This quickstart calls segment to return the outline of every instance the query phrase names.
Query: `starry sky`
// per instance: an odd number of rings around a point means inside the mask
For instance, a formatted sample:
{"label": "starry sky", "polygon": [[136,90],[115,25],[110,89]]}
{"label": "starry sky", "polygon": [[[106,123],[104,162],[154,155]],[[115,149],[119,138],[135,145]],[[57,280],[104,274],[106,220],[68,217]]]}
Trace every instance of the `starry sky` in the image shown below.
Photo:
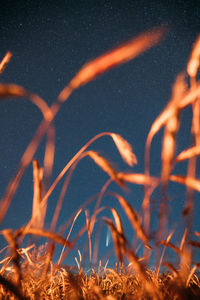
{"label": "starry sky", "polygon": [[[169,30],[162,42],[137,58],[106,73],[74,92],[55,118],[56,136],[56,144],[53,180],[73,155],[90,139],[100,132],[107,131],[118,133],[130,142],[138,159],[138,165],[131,171],[144,173],[144,147],[146,138],[151,125],[170,99],[172,85],[178,73],[185,70],[192,46],[200,30],[200,1],[150,1],[145,0],[109,1],[72,0],[48,1],[20,1],[7,0],[1,5],[0,18],[0,60],[8,50],[12,52],[13,57],[1,76],[1,82],[18,84],[39,95],[50,105],[54,101],[60,92],[86,62],[123,43],[144,31],[159,25],[167,24]],[[16,169],[20,159],[42,118],[41,114],[35,106],[25,99],[14,101],[0,101],[0,192],[3,197],[5,188]],[[58,226],[63,225],[82,203],[95,194],[99,193],[108,176],[87,157],[78,165],[73,175],[61,212]],[[32,165],[27,170],[2,224],[2,228],[18,228],[27,223],[31,216],[33,184],[32,177]],[[119,170],[130,170],[122,160],[113,143],[109,137],[102,137],[91,146],[91,150],[97,150],[114,163]],[[176,229],[179,236],[181,223],[181,208],[184,204],[184,188],[173,184],[170,196],[171,201],[170,222]],[[162,131],[156,137],[151,150],[151,167],[153,175],[160,175],[160,155]],[[184,121],[178,139],[179,147],[178,152],[189,145],[189,131],[191,112],[188,108],[183,114]],[[139,212],[142,201],[144,188],[130,185],[130,191],[125,196]],[[50,197],[47,210],[46,229],[50,223],[62,185],[61,182]],[[104,198],[103,205],[115,206],[124,219],[124,215],[117,202],[110,197]],[[101,247],[103,255],[110,250],[105,247],[107,230],[105,227],[101,239]],[[43,142],[34,157],[42,164],[44,150]],[[74,229],[74,235],[86,220],[83,213]],[[109,189],[120,192],[119,188],[113,183]],[[179,172],[185,172],[187,166],[183,164]],[[125,221],[125,229],[129,233],[128,225]],[[195,222],[197,231],[199,224]],[[159,195],[157,191],[155,202]],[[112,214],[106,212],[108,217]],[[196,208],[200,208],[196,202]]]}

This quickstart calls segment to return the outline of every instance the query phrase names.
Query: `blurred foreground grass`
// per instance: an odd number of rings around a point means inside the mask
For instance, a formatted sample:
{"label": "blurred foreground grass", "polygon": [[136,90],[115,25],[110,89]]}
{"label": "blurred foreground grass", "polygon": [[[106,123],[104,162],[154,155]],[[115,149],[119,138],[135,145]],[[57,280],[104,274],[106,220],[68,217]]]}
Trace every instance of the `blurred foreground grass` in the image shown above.
{"label": "blurred foreground grass", "polygon": [[[145,148],[145,169],[144,174],[129,172],[118,172],[108,160],[95,151],[87,149],[94,141],[104,136],[109,136],[114,143],[122,158],[131,167],[138,162],[130,144],[117,133],[105,132],[98,134],[85,144],[66,165],[53,182],[51,181],[55,147],[55,134],[54,119],[63,104],[69,97],[73,91],[92,80],[109,69],[134,58],[159,42],[166,31],[166,27],[159,27],[142,34],[121,46],[84,65],[67,86],[63,89],[54,103],[49,107],[41,97],[26,90],[22,87],[14,84],[0,84],[0,99],[6,99],[27,98],[39,108],[43,115],[43,119],[22,157],[17,170],[10,182],[0,203],[0,221],[4,220],[8,208],[24,174],[28,166],[32,161],[33,169],[34,191],[33,196],[32,215],[27,225],[16,230],[5,228],[0,232],[8,243],[7,247],[1,250],[6,252],[5,257],[1,262],[0,277],[0,299],[143,299],[200,299],[200,290],[199,273],[200,263],[194,260],[194,252],[200,248],[200,232],[193,231],[194,191],[200,192],[200,181],[196,176],[198,169],[198,160],[200,153],[200,84],[198,80],[198,76],[200,61],[200,36],[195,43],[187,67],[187,71],[178,75],[172,90],[172,96],[166,107],[153,123],[147,136]],[[97,256],[96,252],[92,255],[96,245],[92,246],[92,238],[97,217],[105,208],[101,206],[101,201],[111,182],[113,181],[125,191],[126,183],[144,185],[144,196],[140,214],[126,200],[121,194],[111,193],[113,197],[117,199],[132,227],[143,250],[143,256],[140,257],[125,235],[120,213],[113,207],[109,207],[112,217],[101,216],[101,221],[108,226],[112,236],[117,261],[115,270],[101,265],[86,270],[82,268],[82,257],[79,250],[79,259],[75,258],[77,265],[77,269],[63,265],[63,261],[74,248],[78,239],[86,233],[87,255],[92,266],[92,257]],[[63,200],[73,172],[79,161],[88,155],[109,177],[98,196],[94,210],[90,217],[86,208],[89,202],[84,203],[71,218],[67,239],[63,237],[62,232],[55,232],[56,227]],[[168,230],[168,186],[171,181],[186,186],[186,198],[182,213],[185,220],[184,234],[176,244],[170,242],[174,232]],[[191,135],[191,142],[187,149],[176,155],[177,141],[177,136],[180,126],[180,115],[187,106],[192,106]],[[154,137],[163,127],[161,162],[161,173],[159,177],[151,177],[150,166],[150,153],[151,143]],[[66,175],[49,230],[44,228],[48,199],[55,187],[65,174]],[[152,233],[150,228],[151,214],[151,196],[154,190],[159,187],[162,191],[159,206],[159,214],[158,227],[156,233]],[[33,244],[23,245],[24,240],[27,235],[35,237],[42,237],[48,240],[47,244],[38,248]],[[75,238],[69,239],[72,229],[81,212],[85,214],[85,223]],[[34,156],[45,134],[47,139],[42,168]],[[170,248],[178,257],[178,267],[169,261],[164,261],[165,248]],[[187,174],[172,174],[175,165],[184,160],[188,161]],[[63,245],[63,249],[57,263],[53,262],[53,256],[57,244]],[[8,52],[0,64],[0,74],[4,70],[12,55]],[[148,263],[154,252],[156,257],[154,270],[150,270]],[[169,272],[160,273],[161,266],[168,268]]]}

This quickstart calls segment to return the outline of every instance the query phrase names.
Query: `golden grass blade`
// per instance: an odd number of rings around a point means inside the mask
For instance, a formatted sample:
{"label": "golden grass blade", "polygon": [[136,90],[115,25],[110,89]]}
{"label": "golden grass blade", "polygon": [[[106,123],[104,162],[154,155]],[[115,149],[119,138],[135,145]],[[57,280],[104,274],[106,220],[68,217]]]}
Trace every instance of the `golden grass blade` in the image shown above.
{"label": "golden grass blade", "polygon": [[30,226],[36,228],[43,228],[45,216],[46,216],[46,204],[44,207],[41,202],[42,190],[43,168],[40,167],[38,162],[37,160],[33,160],[33,199],[32,212],[32,216],[28,226]]}
{"label": "golden grass blade", "polygon": [[[0,261],[0,264],[4,264],[4,263],[9,261],[10,263],[11,259],[10,257],[8,257],[4,258],[4,259]],[[4,273],[2,271],[2,269],[1,267],[0,273]],[[9,247],[9,246],[8,245],[8,247]]]}
{"label": "golden grass blade", "polygon": [[62,258],[60,262],[60,266],[62,264],[65,258],[68,254],[71,249],[73,249],[73,247],[74,247],[76,243],[85,232],[87,232],[87,227],[85,226],[83,226],[78,233],[74,239],[70,242],[71,246],[69,247],[68,248],[63,254]]}
{"label": "golden grass blade", "polygon": [[28,93],[24,88],[15,84],[2,84],[1,82],[0,87],[0,99],[9,98],[16,98],[27,97]]}
{"label": "golden grass blade", "polygon": [[166,107],[163,111],[156,119],[152,125],[147,137],[145,154],[146,164],[147,162],[146,168],[148,171],[149,167],[149,154],[151,142],[156,133],[165,125],[166,125],[168,121],[170,122],[168,125],[168,131],[172,136],[176,133],[178,129],[178,125],[177,114],[180,110],[179,103],[184,94],[186,90],[186,84],[184,79],[185,77],[183,73],[182,73],[177,76],[172,92],[172,97]]}
{"label": "golden grass blade", "polygon": [[127,201],[120,195],[116,193],[112,193],[118,200],[120,204],[125,212],[135,231],[138,237],[139,238],[146,244],[148,243],[149,239],[142,226],[142,224],[140,219],[137,213]]}
{"label": "golden grass blade", "polygon": [[135,184],[146,185],[150,185],[154,188],[158,185],[160,181],[159,178],[150,176],[144,174],[136,173],[127,173],[119,172],[117,176],[127,182],[129,182]]}
{"label": "golden grass blade", "polygon": [[81,268],[77,258],[76,256],[75,259],[77,266],[78,270],[80,271]]}
{"label": "golden grass blade", "polygon": [[198,266],[196,265],[194,265],[192,269],[191,269],[186,282],[186,287],[188,287],[193,276]]}
{"label": "golden grass blade", "polygon": [[[193,143],[192,146],[194,145],[199,146],[200,144],[200,97],[198,97],[192,104],[192,109],[193,113],[192,120],[192,125],[191,132],[193,140],[192,143]],[[196,84],[196,80],[194,83],[191,83],[191,88],[195,88]]]}
{"label": "golden grass blade", "polygon": [[172,91],[172,98],[170,101],[169,105],[173,106],[174,112],[174,114],[167,120],[164,133],[162,151],[161,158],[162,156],[162,173],[161,175],[163,183],[167,183],[169,175],[171,171],[172,167],[172,160],[173,162],[176,146],[176,135],[178,131],[179,127],[179,117],[180,113],[178,108],[178,104],[186,91],[187,87],[185,81],[185,75],[184,73],[180,73],[177,77],[174,85]]}
{"label": "golden grass blade", "polygon": [[82,208],[78,210],[74,218],[73,217],[73,221],[68,234],[67,236],[67,240],[68,240],[71,234],[71,232],[78,217],[82,211]]}
{"label": "golden grass blade", "polygon": [[123,258],[126,250],[125,247],[126,240],[125,239],[124,235],[123,235],[120,233],[119,233],[114,224],[113,221],[108,218],[104,217],[103,218],[103,219],[107,224],[111,232],[113,241],[114,243],[115,250],[118,261],[121,263],[123,262]]}
{"label": "golden grass blade", "polygon": [[53,168],[55,152],[55,129],[53,125],[50,125],[50,126],[47,132],[47,139],[45,147],[44,164],[44,169],[43,180],[44,190],[46,191],[49,186],[51,178]]}
{"label": "golden grass blade", "polygon": [[124,161],[130,166],[134,166],[132,165],[137,164],[137,159],[134,153],[133,153],[131,145],[123,138],[118,134],[111,133],[111,137],[112,137],[115,144]]}
{"label": "golden grass blade", "polygon": [[183,236],[181,240],[180,246],[179,247],[180,251],[182,251],[186,240],[188,230],[187,232],[187,227],[184,232]]}
{"label": "golden grass blade", "polygon": [[161,242],[160,240],[160,244],[161,244],[172,249],[177,253],[180,255],[181,254],[181,250],[170,242],[162,240]]}
{"label": "golden grass blade", "polygon": [[115,181],[116,181],[117,184],[122,187],[124,186],[123,180],[121,180],[118,176],[117,172],[115,170],[108,161],[108,160],[101,156],[96,152],[92,151],[87,151],[88,156],[105,172]]}
{"label": "golden grass blade", "polygon": [[199,237],[200,237],[200,232],[195,232],[195,235]]}
{"label": "golden grass blade", "polygon": [[88,212],[89,211],[85,210],[86,224],[88,234],[89,250],[89,256],[90,262],[91,264],[92,256],[92,252],[91,237],[90,223],[89,214],[88,216]]}
{"label": "golden grass blade", "polygon": [[78,248],[77,252],[78,250],[79,257],[79,261],[82,262],[82,256],[80,250]]}
{"label": "golden grass blade", "polygon": [[166,28],[162,27],[159,27],[147,32],[141,34],[137,37],[131,40],[125,44],[120,46],[117,48],[103,55],[84,65],[82,68],[72,80],[69,85],[74,89],[76,89],[94,79],[98,76],[112,68],[117,66],[130,60],[136,57],[143,52],[147,50],[151,47],[157,44],[161,39],[166,31]]}
{"label": "golden grass blade", "polygon": [[172,272],[172,274],[173,274],[175,278],[179,277],[179,274],[175,267],[169,262],[164,262],[164,265],[169,268]]}
{"label": "golden grass blade", "polygon": [[2,74],[7,64],[9,63],[12,56],[12,53],[9,51],[8,51],[0,63],[0,76]]}
{"label": "golden grass blade", "polygon": [[171,175],[169,178],[171,181],[186,185],[186,186],[195,190],[199,192],[200,192],[200,180],[199,180],[192,178],[179,175]]}
{"label": "golden grass blade", "polygon": [[[159,263],[157,271],[157,279],[159,275],[159,274],[163,259],[165,254],[166,246],[164,246],[162,253],[160,257]],[[167,238],[166,241],[168,243],[172,237],[174,233],[174,231],[170,232],[170,233]]]}
{"label": "golden grass blade", "polygon": [[179,162],[183,161],[184,160],[189,159],[193,157],[197,157],[196,156],[200,155],[200,145],[196,146],[194,146],[187,149],[183,151],[176,157],[176,161]]}
{"label": "golden grass blade", "polygon": [[57,243],[64,245],[70,248],[71,248],[72,244],[64,238],[58,234],[56,234],[46,230],[37,228],[32,228],[22,227],[16,231],[14,235],[16,239],[17,238],[21,236],[30,235],[34,235],[38,236],[45,237],[54,241]]}
{"label": "golden grass blade", "polygon": [[[69,232],[67,236],[66,241],[68,241],[71,234],[71,232],[78,217],[82,211],[82,209],[79,209],[73,219],[72,224],[70,228]],[[57,264],[58,265],[60,265],[62,258],[65,248],[65,245],[64,245],[59,258]]]}
{"label": "golden grass blade", "polygon": [[76,261],[79,273],[83,273],[81,272],[83,271],[81,267],[82,260],[82,256],[80,251],[78,248],[77,252],[78,251],[79,258],[79,262],[76,256],[75,258],[75,262]]}
{"label": "golden grass blade", "polygon": [[113,215],[115,222],[117,231],[121,234],[124,234],[124,232],[121,219],[117,211],[115,210],[117,209],[111,208],[111,211]]}
{"label": "golden grass blade", "polygon": [[171,231],[166,240],[166,242],[169,242],[172,237],[174,233],[174,229],[172,232]]}
{"label": "golden grass blade", "polygon": [[163,139],[162,152],[161,156],[162,162],[162,170],[161,174],[162,182],[166,184],[168,181],[169,174],[171,173],[172,168],[172,164],[175,152],[176,146],[176,134],[178,130],[179,126],[179,113],[177,110],[176,112],[168,121],[165,127],[164,135]]}
{"label": "golden grass blade", "polygon": [[200,34],[197,38],[197,39],[193,46],[192,52],[189,59],[187,66],[187,72],[190,77],[196,77],[197,75],[198,70],[200,65]]}
{"label": "golden grass blade", "polygon": [[148,134],[147,140],[146,143],[146,148],[150,149],[149,148],[149,147],[154,136],[165,124],[170,117],[174,114],[174,107],[172,107],[168,105],[162,113],[160,114],[152,125],[152,126]]}

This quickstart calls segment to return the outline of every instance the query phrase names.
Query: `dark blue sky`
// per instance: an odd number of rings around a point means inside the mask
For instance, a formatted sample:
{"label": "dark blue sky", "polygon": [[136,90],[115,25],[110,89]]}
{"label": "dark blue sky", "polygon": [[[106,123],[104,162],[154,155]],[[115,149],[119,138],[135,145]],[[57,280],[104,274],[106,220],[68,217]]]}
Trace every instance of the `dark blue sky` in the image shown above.
{"label": "dark blue sky", "polygon": [[[53,180],[73,155],[91,138],[100,132],[109,131],[118,133],[130,142],[138,159],[138,165],[134,167],[134,172],[144,172],[144,148],[147,135],[151,125],[170,99],[172,85],[177,74],[185,69],[192,46],[200,30],[200,8],[199,1],[56,1],[7,1],[1,5],[0,18],[0,60],[8,50],[14,55],[1,77],[1,82],[18,84],[39,95],[50,105],[56,98],[60,92],[82,66],[86,62],[117,46],[140,33],[158,25],[165,24],[169,25],[169,32],[161,43],[130,62],[108,72],[75,92],[63,106],[55,120],[56,132],[56,147]],[[41,114],[35,106],[26,100],[2,101],[0,108],[0,192],[3,197],[5,188],[13,174],[24,151],[41,120]],[[63,225],[80,205],[90,197],[100,191],[108,176],[99,169],[89,158],[85,158],[78,166],[73,176],[63,207],[58,225]],[[31,215],[32,199],[32,166],[29,166],[4,220],[2,226],[16,228],[26,224]],[[170,224],[176,227],[179,235],[179,223],[184,200],[184,187],[172,185],[170,195],[171,215]],[[90,148],[99,151],[112,161],[122,170],[128,170],[109,137],[103,137]],[[183,115],[184,124],[178,137],[179,144],[178,153],[189,145],[190,108]],[[157,135],[152,146],[152,174],[160,175],[160,151],[162,132]],[[139,211],[143,196],[143,188],[130,186],[131,192],[124,196]],[[47,229],[52,216],[61,187],[59,184],[49,200],[46,224]],[[116,201],[109,197],[103,200],[104,205],[115,205],[124,219],[124,215]],[[42,163],[43,145],[34,156]],[[83,214],[75,231],[85,223]],[[101,240],[103,250],[105,246],[106,228]],[[110,190],[121,191],[112,183]],[[159,200],[159,192],[156,192],[154,201]],[[200,230],[200,226],[197,221],[195,230]],[[186,171],[185,165],[181,165],[181,171]],[[197,201],[195,213],[200,208]]]}

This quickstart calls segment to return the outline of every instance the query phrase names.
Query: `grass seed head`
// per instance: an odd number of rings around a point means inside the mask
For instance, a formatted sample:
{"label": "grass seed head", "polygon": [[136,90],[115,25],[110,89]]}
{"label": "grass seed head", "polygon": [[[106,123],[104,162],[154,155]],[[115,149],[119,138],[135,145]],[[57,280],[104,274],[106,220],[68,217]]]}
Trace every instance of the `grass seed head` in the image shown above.
{"label": "grass seed head", "polygon": [[123,159],[129,166],[134,166],[132,165],[137,164],[137,159],[134,153],[133,153],[131,145],[123,138],[118,134],[113,134],[115,133],[111,134],[111,135],[115,144],[118,149],[119,152]]}

